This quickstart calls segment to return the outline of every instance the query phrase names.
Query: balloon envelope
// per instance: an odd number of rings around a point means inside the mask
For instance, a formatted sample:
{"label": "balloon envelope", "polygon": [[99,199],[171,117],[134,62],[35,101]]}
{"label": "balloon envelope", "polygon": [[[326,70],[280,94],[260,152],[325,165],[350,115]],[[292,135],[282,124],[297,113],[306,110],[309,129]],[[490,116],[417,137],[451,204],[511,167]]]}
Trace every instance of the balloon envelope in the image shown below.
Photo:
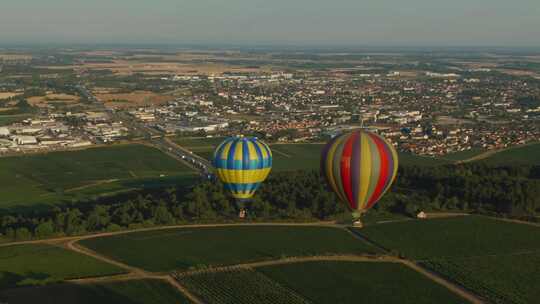
{"label": "balloon envelope", "polygon": [[321,158],[321,172],[326,178],[328,183],[342,201],[346,203],[350,210],[361,214],[373,207],[390,187],[396,176],[398,165],[398,158],[394,147],[382,137],[374,133],[363,130],[338,135],[328,143],[323,150]]}
{"label": "balloon envelope", "polygon": [[218,177],[223,182],[226,189],[230,191],[233,197],[240,200],[251,198],[260,185],[267,177],[270,172],[272,164],[272,154],[270,149],[264,142],[260,141],[256,138],[244,137],[230,137],[221,143],[217,148],[214,154],[213,163]]}

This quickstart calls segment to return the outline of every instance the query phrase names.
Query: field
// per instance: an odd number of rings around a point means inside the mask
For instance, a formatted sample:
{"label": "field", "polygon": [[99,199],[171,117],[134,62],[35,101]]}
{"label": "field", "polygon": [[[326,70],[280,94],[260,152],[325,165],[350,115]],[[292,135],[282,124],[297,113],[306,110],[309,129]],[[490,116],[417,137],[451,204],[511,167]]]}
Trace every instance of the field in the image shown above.
{"label": "field", "polygon": [[40,107],[46,107],[51,104],[55,104],[59,103],[64,104],[78,104],[80,100],[80,96],[65,94],[54,94],[51,92],[47,92],[46,96],[37,96],[31,97],[27,99],[30,105]]}
{"label": "field", "polygon": [[515,147],[499,152],[495,153],[486,159],[482,160],[482,161],[492,165],[509,165],[513,164],[524,165],[535,165],[540,164],[540,143],[533,144]]}
{"label": "field", "polygon": [[491,255],[514,254],[540,250],[540,228],[521,224],[511,223],[480,216],[463,216],[457,217],[389,223],[382,225],[373,225],[357,230],[357,232],[387,249],[396,251],[408,258],[419,260],[435,258],[458,258]]}
{"label": "field", "polygon": [[37,245],[19,245],[4,247],[0,247],[0,290],[11,287],[29,285],[39,285],[47,283],[56,282],[66,279],[101,276],[123,273],[123,270],[90,257],[86,256],[58,247],[47,245]]}
{"label": "field", "polygon": [[188,58],[180,54],[176,57],[170,57],[159,55],[154,56],[145,54],[138,57],[140,58],[128,58],[132,60],[112,60],[112,62],[97,63],[89,62],[81,65],[63,66],[46,66],[40,67],[53,70],[58,69],[64,69],[105,70],[109,70],[117,75],[130,75],[136,73],[140,73],[148,75],[161,75],[165,74],[192,75],[218,75],[227,72],[249,72],[253,73],[270,70],[265,68],[242,66],[218,62],[214,63],[210,62],[202,62],[199,60],[192,62],[193,58]]}
{"label": "field", "polygon": [[131,280],[120,282],[95,284],[91,285],[61,284],[50,285],[42,287],[20,288],[8,290],[0,291],[0,301],[12,304],[40,303],[47,304],[93,304],[97,303],[104,304],[183,304],[191,303],[181,293],[165,282],[157,280]]}
{"label": "field", "polygon": [[408,257],[419,260],[421,264],[464,286],[474,292],[488,299],[493,303],[533,303],[539,298],[540,293],[537,287],[540,282],[540,273],[538,267],[540,260],[540,228],[528,225],[513,223],[477,216],[459,217],[403,222],[369,226],[357,231],[383,247]]}
{"label": "field", "polygon": [[349,254],[378,253],[377,249],[355,238],[347,232],[338,228],[307,226],[309,227],[276,226],[238,226],[232,227],[185,228],[145,232],[140,232],[108,237],[89,239],[81,241],[81,245],[128,264],[152,271],[162,271],[183,270],[205,266],[214,266],[227,265],[279,258],[285,256],[301,256],[327,254]]}
{"label": "field", "polygon": [[163,104],[174,99],[174,97],[172,96],[156,94],[156,93],[144,91],[136,91],[129,93],[109,93],[105,94],[101,93],[96,94],[96,96],[100,101],[105,103],[107,107],[115,108],[138,107],[148,105],[156,105]]}
{"label": "field", "polygon": [[[269,145],[273,153],[273,171],[311,170],[319,170],[320,164],[320,154],[324,144],[318,143],[312,144],[275,144]],[[213,153],[215,149],[224,138],[185,138],[179,137],[174,139],[175,142],[184,147],[205,158],[210,159],[213,157]],[[441,158],[437,158],[413,155],[409,153],[399,153],[400,164],[405,165],[428,166],[434,166],[439,165],[450,164],[454,161]]]}
{"label": "field", "polygon": [[19,122],[20,122],[30,117],[30,115],[25,114],[21,114],[19,115],[0,115],[0,126],[4,126]]}
{"label": "field", "polygon": [[191,174],[191,170],[179,162],[156,149],[140,145],[126,145],[101,148],[93,148],[79,151],[61,152],[26,156],[8,157],[0,158],[0,182],[2,186],[3,201],[0,205],[0,209],[7,208],[30,206],[58,202],[65,198],[79,197],[81,195],[94,195],[129,188],[135,188],[143,186],[151,179],[170,183],[170,179],[174,176],[180,178]]}
{"label": "field", "polygon": [[207,303],[218,304],[232,303],[239,304],[249,304],[253,303],[268,304],[305,304],[310,303],[301,296],[275,282],[264,275],[255,271],[246,269],[239,269],[220,272],[205,272],[193,275],[181,277],[178,280],[181,284],[197,295],[201,299]]}
{"label": "field", "polygon": [[524,304],[537,302],[540,297],[540,274],[539,270],[540,260],[540,251],[536,253],[526,254],[512,254],[496,256],[488,256],[473,258],[442,259],[427,261],[422,264],[442,274],[452,280],[464,286],[478,294],[486,298],[492,303],[502,304],[505,303]]}
{"label": "field", "polygon": [[456,152],[444,155],[444,156],[440,157],[446,159],[444,160],[457,161],[461,161],[469,159],[478,155],[486,151],[484,149],[476,148],[472,148],[472,149],[464,151]]}
{"label": "field", "polygon": [[466,302],[443,287],[403,265],[396,263],[362,262],[307,262],[303,263],[287,264],[261,267],[256,269],[268,277],[298,293],[306,298],[312,303],[321,304],[348,303],[395,303],[406,304],[437,303],[441,304],[450,303],[462,303]]}
{"label": "field", "polygon": [[6,99],[20,95],[22,93],[12,92],[0,92],[0,100],[5,99]]}

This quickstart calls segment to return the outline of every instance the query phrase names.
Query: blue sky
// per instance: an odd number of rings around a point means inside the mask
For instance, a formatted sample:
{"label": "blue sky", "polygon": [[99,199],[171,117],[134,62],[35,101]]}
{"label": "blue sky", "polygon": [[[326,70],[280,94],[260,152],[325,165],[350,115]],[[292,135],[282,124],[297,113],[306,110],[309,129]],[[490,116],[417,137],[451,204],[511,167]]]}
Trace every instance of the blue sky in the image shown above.
{"label": "blue sky", "polygon": [[540,46],[540,0],[338,0],[112,0],[0,0],[0,43],[158,43],[171,44],[196,43],[322,45],[396,46]]}

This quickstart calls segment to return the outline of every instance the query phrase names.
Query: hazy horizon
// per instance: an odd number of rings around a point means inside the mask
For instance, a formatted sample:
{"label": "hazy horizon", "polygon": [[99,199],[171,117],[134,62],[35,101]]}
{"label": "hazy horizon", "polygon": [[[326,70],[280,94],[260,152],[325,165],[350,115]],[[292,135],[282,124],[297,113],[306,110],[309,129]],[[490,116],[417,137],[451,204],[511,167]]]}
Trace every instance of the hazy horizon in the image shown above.
{"label": "hazy horizon", "polygon": [[7,30],[0,31],[0,45],[21,44],[104,44],[149,45],[155,44],[174,45],[196,45],[315,46],[329,46],[342,45],[354,47],[493,47],[502,48],[525,47],[540,48],[540,3],[536,0],[519,0],[512,2],[493,0],[488,3],[481,0],[458,0],[451,2],[420,0],[403,1],[393,0],[370,1],[344,0],[327,1],[315,0],[266,1],[262,0],[231,0],[227,1],[209,0],[190,1],[158,0],[150,2],[139,0],[88,1],[76,0],[20,0],[13,3],[3,4],[0,13],[0,27]]}

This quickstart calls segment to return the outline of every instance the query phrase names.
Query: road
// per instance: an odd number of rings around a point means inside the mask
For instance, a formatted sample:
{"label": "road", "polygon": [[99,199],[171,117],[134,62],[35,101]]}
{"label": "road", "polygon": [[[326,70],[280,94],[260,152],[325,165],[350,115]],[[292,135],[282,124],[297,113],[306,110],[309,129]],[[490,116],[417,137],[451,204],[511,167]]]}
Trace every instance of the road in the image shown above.
{"label": "road", "polygon": [[[44,240],[29,241],[0,244],[0,247],[21,244],[46,243],[56,245],[89,256],[125,269],[127,273],[118,275],[71,280],[67,282],[82,284],[88,284],[100,282],[132,280],[133,279],[158,279],[167,281],[195,303],[204,303],[173,278],[180,276],[195,274],[199,271],[174,272],[170,274],[148,272],[142,269],[122,263],[93,251],[77,243],[85,239],[125,234],[140,231],[146,231],[179,228],[216,227],[245,226],[323,226],[350,231],[342,225],[337,225],[333,222],[314,222],[312,223],[249,223],[227,224],[181,225],[137,229],[137,230],[110,232],[82,236],[66,237]],[[290,257],[274,260],[240,264],[213,268],[204,271],[222,271],[235,268],[253,268],[263,266],[291,263],[297,263],[313,261],[351,261],[374,262],[386,262],[401,263],[433,281],[443,286],[472,303],[477,304],[485,303],[481,298],[459,285],[447,280],[442,276],[423,267],[412,261],[386,255],[375,256],[371,255],[322,255],[324,256],[301,257]]]}
{"label": "road", "polygon": [[[138,121],[125,112],[119,111],[109,111],[103,106],[104,111],[108,111],[116,120],[121,121],[123,125],[142,135],[143,140],[148,144],[177,159],[200,173],[204,178],[210,178],[213,174],[213,167],[209,161],[197,155],[191,151],[175,143],[164,135],[161,131],[150,127]],[[84,96],[90,100],[97,102],[98,100],[83,84],[76,87]]]}

